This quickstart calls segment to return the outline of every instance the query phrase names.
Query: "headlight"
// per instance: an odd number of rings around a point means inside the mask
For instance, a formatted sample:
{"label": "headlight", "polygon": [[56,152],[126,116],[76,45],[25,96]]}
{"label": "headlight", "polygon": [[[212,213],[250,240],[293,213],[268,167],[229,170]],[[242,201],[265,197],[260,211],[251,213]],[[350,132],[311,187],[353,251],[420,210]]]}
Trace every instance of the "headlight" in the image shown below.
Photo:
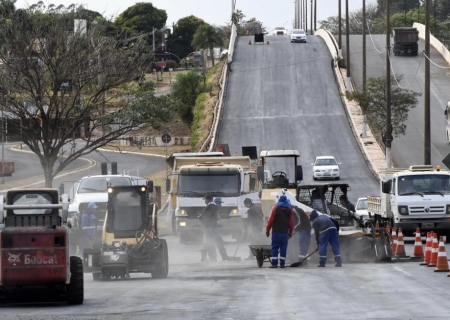
{"label": "headlight", "polygon": [[108,193],[112,193],[113,191],[114,190],[110,187],[107,189]]}
{"label": "headlight", "polygon": [[406,215],[410,214],[408,212],[408,207],[406,206],[399,206],[398,209],[399,214],[402,215]]}
{"label": "headlight", "polygon": [[179,211],[181,215],[186,215],[186,210],[182,209]]}
{"label": "headlight", "polygon": [[231,215],[235,215],[239,213],[239,210],[237,209],[232,209],[230,213]]}
{"label": "headlight", "polygon": [[333,169],[333,172],[338,172],[340,170],[338,169]]}
{"label": "headlight", "polygon": [[450,205],[447,205],[446,208],[446,214],[450,214]]}
{"label": "headlight", "polygon": [[316,170],[313,172],[320,172],[320,170]]}

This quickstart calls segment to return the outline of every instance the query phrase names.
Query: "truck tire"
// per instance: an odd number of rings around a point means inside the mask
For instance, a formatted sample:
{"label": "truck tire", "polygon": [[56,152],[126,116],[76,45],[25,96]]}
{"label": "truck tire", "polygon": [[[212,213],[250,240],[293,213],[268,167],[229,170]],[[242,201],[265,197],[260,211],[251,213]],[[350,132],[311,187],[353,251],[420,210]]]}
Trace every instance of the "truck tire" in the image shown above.
{"label": "truck tire", "polygon": [[70,282],[66,288],[66,297],[68,304],[75,305],[82,304],[84,300],[84,288],[83,273],[83,269],[82,258],[75,256],[70,256]]}
{"label": "truck tire", "polygon": [[168,274],[169,267],[168,254],[168,249],[166,240],[162,239],[160,239],[161,243],[160,245],[161,247],[159,251],[160,251],[160,261],[156,264],[156,268],[155,270],[151,272],[152,278],[159,279],[167,278]]}

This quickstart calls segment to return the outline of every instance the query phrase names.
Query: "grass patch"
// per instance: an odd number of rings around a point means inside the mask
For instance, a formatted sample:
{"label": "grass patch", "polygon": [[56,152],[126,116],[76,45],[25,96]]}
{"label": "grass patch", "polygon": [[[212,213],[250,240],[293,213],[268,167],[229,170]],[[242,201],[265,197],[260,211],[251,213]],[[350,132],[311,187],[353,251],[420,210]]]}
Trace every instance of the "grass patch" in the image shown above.
{"label": "grass patch", "polygon": [[209,70],[206,75],[206,82],[205,89],[209,91],[201,93],[197,98],[194,110],[194,119],[191,128],[192,133],[190,145],[192,151],[198,151],[208,136],[210,132],[213,123],[215,106],[218,100],[219,89],[219,81],[224,63],[222,60]]}

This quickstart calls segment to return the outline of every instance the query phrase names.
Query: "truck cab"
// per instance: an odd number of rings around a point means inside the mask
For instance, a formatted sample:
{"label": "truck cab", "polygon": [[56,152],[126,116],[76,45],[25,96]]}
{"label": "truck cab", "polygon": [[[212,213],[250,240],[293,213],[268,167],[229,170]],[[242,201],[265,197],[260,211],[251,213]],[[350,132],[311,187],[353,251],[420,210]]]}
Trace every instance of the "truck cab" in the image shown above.
{"label": "truck cab", "polygon": [[418,165],[395,172],[387,172],[381,175],[381,189],[382,195],[379,208],[374,208],[373,202],[376,200],[369,196],[369,211],[375,212],[378,219],[392,224],[397,228],[402,228],[404,235],[413,235],[417,227],[420,228],[421,232],[433,231],[443,236],[447,236],[447,242],[449,242],[450,234],[450,172],[429,166],[423,165]]}
{"label": "truck cab", "polygon": [[210,194],[215,198],[219,198],[223,201],[218,210],[220,216],[219,225],[221,233],[226,234],[231,234],[234,239],[238,239],[243,231],[243,221],[246,217],[247,208],[243,205],[244,197],[248,197],[257,200],[258,189],[256,175],[256,171],[250,168],[250,159],[247,157],[223,157],[218,159],[212,158],[206,159],[195,164],[181,166],[178,171],[177,178],[175,215],[177,232],[180,237],[180,242],[185,242],[191,238],[202,234],[202,228],[198,217],[203,211],[206,205],[203,198],[206,194]]}

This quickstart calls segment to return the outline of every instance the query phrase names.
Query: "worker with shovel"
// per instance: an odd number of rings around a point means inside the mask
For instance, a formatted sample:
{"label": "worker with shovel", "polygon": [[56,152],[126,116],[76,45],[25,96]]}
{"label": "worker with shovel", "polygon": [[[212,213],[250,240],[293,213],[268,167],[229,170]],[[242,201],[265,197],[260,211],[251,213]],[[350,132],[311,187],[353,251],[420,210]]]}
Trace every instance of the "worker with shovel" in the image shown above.
{"label": "worker with shovel", "polygon": [[329,242],[331,244],[332,250],[336,264],[335,267],[342,267],[342,259],[340,255],[340,249],[338,231],[339,233],[339,223],[334,219],[325,214],[319,215],[315,209],[310,214],[310,218],[316,237],[317,244],[319,249],[319,263],[318,267],[325,267],[327,255],[327,246]]}
{"label": "worker with shovel", "polygon": [[213,201],[213,196],[208,194],[202,199],[204,199],[206,206],[203,212],[198,217],[202,224],[204,233],[204,249],[201,250],[202,254],[202,261],[206,261],[206,255],[207,253],[211,262],[217,262],[216,253],[215,243],[216,239],[216,235],[219,231],[218,228],[217,213],[218,209],[216,204]]}
{"label": "worker with shovel", "polygon": [[[270,237],[270,231],[272,228],[272,241],[271,245],[272,249],[271,266],[268,268],[278,268],[278,260],[280,260],[280,268],[285,268],[286,256],[288,241],[292,236],[294,225],[294,220],[293,213],[290,202],[285,195],[281,195],[278,201],[272,210],[266,226],[266,236]],[[280,252],[280,256],[278,259],[278,250]]]}

